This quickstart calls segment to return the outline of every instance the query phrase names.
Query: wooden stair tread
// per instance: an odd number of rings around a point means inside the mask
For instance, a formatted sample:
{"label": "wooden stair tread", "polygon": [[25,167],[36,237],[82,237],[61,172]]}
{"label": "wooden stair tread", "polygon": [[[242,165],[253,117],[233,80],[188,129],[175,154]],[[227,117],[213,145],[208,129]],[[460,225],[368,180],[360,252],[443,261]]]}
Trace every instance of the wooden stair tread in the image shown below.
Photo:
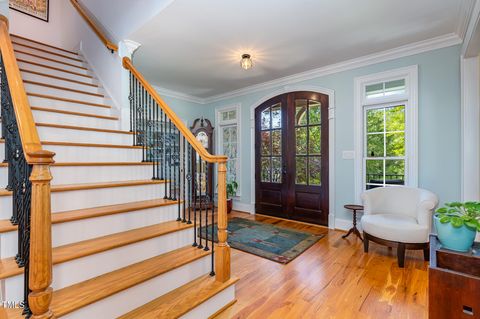
{"label": "wooden stair tread", "polygon": [[[92,208],[67,211],[55,213],[52,214],[52,224],[56,224],[86,219],[118,214],[128,212],[132,212],[152,208],[174,205],[178,203],[178,201],[170,200],[161,198],[159,199],[140,201],[113,205],[101,206]],[[0,220],[0,233],[3,233],[17,230],[17,226],[11,224],[10,220]]]}
{"label": "wooden stair tread", "polygon": [[99,115],[87,113],[77,112],[62,110],[46,108],[45,107],[31,106],[32,111],[33,110],[42,111],[48,112],[65,114],[72,115],[87,117],[91,117],[104,119],[111,120],[118,120],[118,117],[112,116]]}
{"label": "wooden stair tread", "polygon": [[215,278],[208,275],[205,275],[178,288],[140,307],[118,318],[119,319],[175,318],[178,318],[184,315],[196,307],[237,282],[239,278],[232,278],[224,283],[216,281]]}
{"label": "wooden stair tread", "polygon": [[99,85],[97,84],[89,83],[75,80],[63,77],[53,75],[45,73],[35,71],[22,68],[19,69],[21,72],[33,74],[45,77],[47,77],[59,80],[64,81],[70,82],[78,84],[83,85],[94,87],[99,87]]}
{"label": "wooden stair tread", "polygon": [[78,130],[93,131],[111,133],[116,133],[121,134],[132,135],[136,134],[134,132],[119,130],[108,129],[98,128],[80,126],[66,125],[59,124],[45,123],[41,123],[37,122],[35,126],[46,127],[58,128],[67,129]]}
{"label": "wooden stair tread", "polygon": [[72,67],[88,71],[88,68],[80,66],[70,63],[47,57],[40,55],[35,54],[30,52],[27,52],[22,50],[14,49],[14,53],[17,54],[22,54],[45,60],[48,61]]}
{"label": "wooden stair tread", "polygon": [[17,62],[21,62],[26,63],[33,65],[39,66],[40,67],[47,68],[61,72],[67,73],[88,78],[93,78],[93,76],[72,71],[59,68],[44,64],[36,62],[23,59],[19,58],[17,58]]}
{"label": "wooden stair tread", "polygon": [[187,264],[210,254],[211,253],[189,246],[187,246],[140,262],[88,280],[53,292],[51,308],[55,315],[59,317],[69,313],[112,295]]}
{"label": "wooden stair tread", "polygon": [[[100,237],[52,248],[52,260],[53,264],[57,264],[88,256],[153,238],[179,231],[193,227],[193,224],[188,224],[175,221],[171,221],[158,224]],[[23,268],[18,267],[13,257],[0,260],[0,279],[3,279],[21,274],[23,273]]]}
{"label": "wooden stair tread", "polygon": [[[166,182],[165,180],[132,180],[130,181],[114,181],[110,182],[88,183],[69,184],[57,185],[51,185],[51,192],[61,192],[70,191],[85,190],[105,188],[136,186],[155,184],[162,184]],[[4,189],[0,191],[0,196],[10,196],[13,192]]]}
{"label": "wooden stair tread", "polygon": [[79,100],[64,98],[56,96],[42,94],[27,92],[27,96],[37,97],[42,98],[66,102],[80,104],[90,106],[106,108],[111,108],[111,106],[109,105],[97,103],[89,102],[87,102]]}
{"label": "wooden stair tread", "polygon": [[83,63],[84,61],[78,58],[76,58],[62,54],[55,52],[47,50],[37,47],[33,46],[23,43],[18,42],[14,40],[11,43],[17,46],[21,46],[32,49],[49,54],[72,60],[74,61],[81,62]]}
{"label": "wooden stair tread", "polygon": [[69,88],[55,85],[53,85],[46,83],[39,82],[28,80],[23,80],[24,84],[29,84],[46,87],[65,91],[69,91],[69,92],[82,94],[94,96],[104,98],[105,96],[104,94],[96,93],[74,89]]}
{"label": "wooden stair tread", "polygon": [[72,51],[61,48],[48,44],[36,40],[30,39],[19,35],[13,34],[9,34],[12,36],[16,38],[17,38],[28,41],[32,43],[34,43],[42,45],[59,50],[64,51],[64,52],[76,55],[80,55],[76,52]]}

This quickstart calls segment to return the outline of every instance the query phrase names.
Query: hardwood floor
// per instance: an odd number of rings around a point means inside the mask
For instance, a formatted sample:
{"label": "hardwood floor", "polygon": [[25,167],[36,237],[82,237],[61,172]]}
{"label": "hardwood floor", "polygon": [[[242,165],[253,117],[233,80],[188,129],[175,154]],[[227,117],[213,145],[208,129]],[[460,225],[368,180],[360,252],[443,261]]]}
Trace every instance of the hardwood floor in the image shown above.
{"label": "hardwood floor", "polygon": [[290,319],[323,318],[355,319],[368,318],[412,318],[416,319],[427,318],[428,283],[427,266],[421,251],[407,251],[405,269],[398,269],[395,250],[372,243],[369,254],[364,254],[362,242],[354,236],[342,239],[343,232],[324,228],[261,216],[253,216],[245,213],[231,212],[230,217],[243,217],[319,234],[324,232],[328,235],[287,265],[279,264],[232,248],[232,275],[241,278],[237,285],[237,302],[217,316],[216,319],[245,318],[286,318]]}

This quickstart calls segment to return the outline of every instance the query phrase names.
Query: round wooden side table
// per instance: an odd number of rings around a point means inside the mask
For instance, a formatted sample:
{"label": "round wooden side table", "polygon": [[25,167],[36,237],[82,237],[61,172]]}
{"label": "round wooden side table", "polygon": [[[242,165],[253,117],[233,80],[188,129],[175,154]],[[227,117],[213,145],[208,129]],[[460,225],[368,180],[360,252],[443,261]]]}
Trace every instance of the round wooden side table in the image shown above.
{"label": "round wooden side table", "polygon": [[343,235],[342,238],[346,238],[352,233],[356,234],[363,242],[363,239],[358,229],[357,228],[357,216],[356,218],[357,211],[363,211],[364,207],[362,205],[348,204],[349,205],[344,205],[344,209],[345,208],[352,211],[353,215],[353,227],[346,233],[348,234]]}

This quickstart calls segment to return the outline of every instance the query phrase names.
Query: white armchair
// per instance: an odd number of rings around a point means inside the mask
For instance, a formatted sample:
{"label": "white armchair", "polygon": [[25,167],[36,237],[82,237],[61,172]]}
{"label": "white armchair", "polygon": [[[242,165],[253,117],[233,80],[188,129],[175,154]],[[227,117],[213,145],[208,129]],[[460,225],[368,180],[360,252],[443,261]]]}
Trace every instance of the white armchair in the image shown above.
{"label": "white armchair", "polygon": [[425,260],[429,261],[429,237],[432,227],[432,215],[434,210],[438,204],[438,197],[433,193],[424,189],[405,187],[386,187],[382,188],[377,188],[367,191],[362,194],[362,198],[364,205],[364,214],[361,220],[361,224],[364,234],[364,251],[368,253],[369,240],[390,247],[397,247],[398,267],[404,267],[405,249],[423,249]]}

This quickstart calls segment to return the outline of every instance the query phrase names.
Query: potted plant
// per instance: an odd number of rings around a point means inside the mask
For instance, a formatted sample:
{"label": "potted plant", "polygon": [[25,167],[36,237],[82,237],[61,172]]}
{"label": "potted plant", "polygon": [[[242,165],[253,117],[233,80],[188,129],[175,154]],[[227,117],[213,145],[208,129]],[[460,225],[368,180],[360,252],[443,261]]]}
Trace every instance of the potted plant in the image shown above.
{"label": "potted plant", "polygon": [[434,219],[439,240],[445,248],[457,251],[464,252],[469,251],[474,241],[477,231],[480,231],[480,202],[467,202],[463,203],[459,202],[453,202],[451,203],[446,203],[444,207],[437,209]]}
{"label": "potted plant", "polygon": [[227,183],[226,187],[227,197],[227,211],[228,215],[232,210],[233,204],[233,197],[236,196],[237,191],[238,187],[238,183],[236,181],[232,181],[232,182]]}

